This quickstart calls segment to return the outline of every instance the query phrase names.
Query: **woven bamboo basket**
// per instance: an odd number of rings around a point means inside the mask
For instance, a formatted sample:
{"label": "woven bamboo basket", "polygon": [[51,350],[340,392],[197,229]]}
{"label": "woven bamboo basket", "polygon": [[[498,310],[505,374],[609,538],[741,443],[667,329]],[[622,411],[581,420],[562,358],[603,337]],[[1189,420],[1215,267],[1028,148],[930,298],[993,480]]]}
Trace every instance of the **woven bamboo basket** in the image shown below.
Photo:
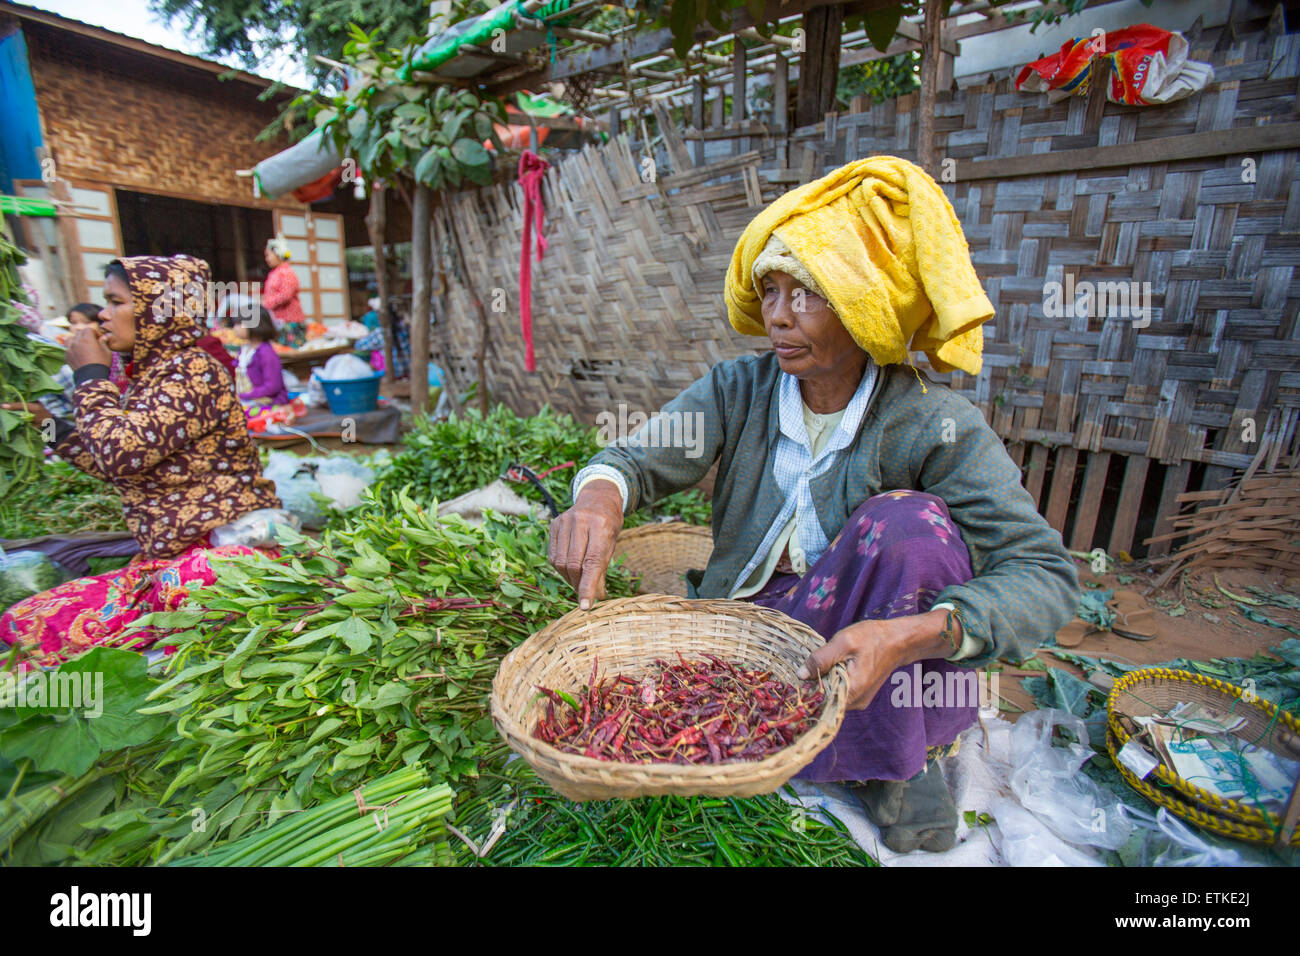
{"label": "woven bamboo basket", "polygon": [[687,569],[704,569],[712,553],[713,546],[711,529],[678,521],[654,523],[624,530],[619,535],[613,557],[623,556],[625,569],[640,580],[639,592],[686,596],[687,592],[684,576]]}
{"label": "woven bamboo basket", "polygon": [[[1202,703],[1235,716],[1244,716],[1247,722],[1235,734],[1288,760],[1300,759],[1300,754],[1283,741],[1282,730],[1294,740],[1300,740],[1300,720],[1259,697],[1247,700],[1241,689],[1208,676],[1164,668],[1150,668],[1132,671],[1116,681],[1107,700],[1108,751],[1124,779],[1152,802],[1201,827],[1231,838],[1267,845],[1276,842],[1284,824],[1281,816],[1250,804],[1223,798],[1189,781],[1160,764],[1143,781],[1118,760],[1118,751],[1132,738],[1120,718],[1162,714],[1178,702]],[[1289,837],[1291,846],[1300,846],[1300,829]]]}
{"label": "woven bamboo basket", "polygon": [[531,736],[543,706],[536,700],[538,685],[570,693],[586,687],[596,658],[603,673],[637,675],[651,670],[655,659],[675,660],[678,651],[688,660],[711,654],[745,667],[771,669],[775,678],[795,685],[797,669],[825,640],[809,627],[781,613],[742,601],[686,599],[667,595],[644,595],[604,602],[591,611],[573,611],[534,634],[505,657],[494,679],[491,706],[492,720],[505,740],[555,790],[574,801],[664,795],[751,796],[775,791],[831,743],[843,720],[848,692],[847,670],[839,664],[824,679],[825,703],[817,723],[785,749],[761,760],[708,765],[644,764],[605,761],[567,753]]}

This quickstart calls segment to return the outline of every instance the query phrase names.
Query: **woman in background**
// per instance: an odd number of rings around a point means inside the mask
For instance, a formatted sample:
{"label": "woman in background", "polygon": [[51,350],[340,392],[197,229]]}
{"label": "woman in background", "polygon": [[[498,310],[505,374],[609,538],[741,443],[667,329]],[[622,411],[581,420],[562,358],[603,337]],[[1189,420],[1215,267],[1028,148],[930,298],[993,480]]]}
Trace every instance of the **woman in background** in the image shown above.
{"label": "woman in background", "polygon": [[[101,327],[77,330],[66,355],[75,375],[75,422],[55,417],[41,404],[25,405],[38,427],[54,418],[55,453],[84,472],[112,484],[122,497],[127,527],[140,545],[140,553],[120,571],[73,580],[19,602],[0,615],[0,641],[23,648],[29,665],[52,666],[96,645],[147,648],[156,637],[149,631],[127,632],[132,622],[150,611],[175,610],[193,588],[215,582],[211,557],[252,552],[243,545],[212,546],[214,535],[251,512],[281,507],[273,483],[264,477],[242,408],[224,370],[212,355],[198,347],[206,317],[192,304],[207,299],[189,290],[206,288],[210,274],[207,262],[186,255],[116,259],[107,266]],[[108,376],[112,352],[129,356],[125,392]]]}
{"label": "woman in background", "polygon": [[280,331],[280,340],[286,345],[293,348],[301,347],[306,342],[306,321],[299,299],[299,282],[289,262],[291,255],[289,244],[282,236],[268,240],[264,258],[270,270],[263,288],[262,303],[271,313]]}

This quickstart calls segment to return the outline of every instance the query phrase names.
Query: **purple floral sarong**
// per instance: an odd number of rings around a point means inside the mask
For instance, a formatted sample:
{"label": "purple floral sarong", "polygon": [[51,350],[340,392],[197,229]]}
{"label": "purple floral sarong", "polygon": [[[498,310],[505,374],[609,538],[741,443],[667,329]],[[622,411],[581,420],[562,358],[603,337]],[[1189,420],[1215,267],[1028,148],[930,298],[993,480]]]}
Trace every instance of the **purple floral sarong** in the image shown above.
{"label": "purple floral sarong", "polygon": [[[901,490],[873,496],[856,509],[824,554],[803,576],[776,575],[750,600],[801,620],[828,640],[840,630],[859,621],[907,616],[928,611],[944,588],[972,579],[969,553],[942,499],[922,492]],[[925,768],[928,747],[947,745],[976,720],[978,700],[973,672],[942,660],[928,660],[895,671],[866,709],[847,712],[841,729],[830,745],[796,776],[812,781],[907,780]]]}

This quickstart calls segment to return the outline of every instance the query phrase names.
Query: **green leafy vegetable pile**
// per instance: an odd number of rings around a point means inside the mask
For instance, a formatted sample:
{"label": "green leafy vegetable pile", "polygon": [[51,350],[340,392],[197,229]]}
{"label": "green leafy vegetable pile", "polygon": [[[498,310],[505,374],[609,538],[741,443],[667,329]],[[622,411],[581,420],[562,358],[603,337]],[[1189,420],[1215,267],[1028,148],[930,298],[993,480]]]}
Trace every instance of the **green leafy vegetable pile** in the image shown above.
{"label": "green leafy vegetable pile", "polygon": [[[404,437],[405,450],[395,455],[379,475],[372,489],[377,500],[389,505],[396,491],[409,485],[408,494],[421,505],[447,500],[484,486],[501,477],[512,462],[524,465],[539,473],[572,460],[574,467],[559,469],[539,479],[562,509],[569,505],[569,485],[577,470],[599,449],[594,430],[581,428],[570,416],[557,414],[548,407],[532,418],[521,418],[504,405],[497,405],[485,419],[477,410],[467,410],[463,417],[437,423],[424,416],[416,418],[413,430]],[[514,486],[520,495],[536,502],[543,499],[531,482]]]}
{"label": "green leafy vegetable pile", "polygon": [[[51,375],[64,363],[64,349],[29,336],[28,330],[19,323],[19,304],[29,304],[16,267],[27,259],[0,229],[0,403],[37,402],[43,394],[61,391]],[[31,480],[38,475],[43,459],[44,441],[39,432],[31,426],[31,416],[26,413],[0,409],[0,498],[8,494],[13,487]]]}
{"label": "green leafy vegetable pile", "polygon": [[53,563],[46,555],[33,551],[0,552],[0,612],[25,599],[62,583],[63,577]]}
{"label": "green leafy vegetable pile", "polygon": [[80,532],[126,530],[120,496],[111,485],[77,470],[67,463],[52,459],[47,462],[31,482],[13,489],[0,503],[0,539],[19,539],[44,535]]}
{"label": "green leafy vegetable pile", "polygon": [[[12,839],[16,861],[40,854],[40,826],[65,816],[57,792],[79,792],[89,785],[82,776],[118,775],[117,788],[95,791],[103,800],[74,808],[84,832],[101,838],[78,848],[79,859],[102,864],[165,862],[238,838],[256,826],[344,794],[382,774],[417,763],[439,780],[454,783],[477,773],[480,760],[505,752],[488,715],[490,684],[503,654],[541,626],[572,609],[571,591],[546,562],[545,529],[538,523],[492,524],[481,531],[454,517],[438,520],[397,491],[395,516],[355,515],[344,529],[286,543],[278,560],[259,555],[216,562],[219,580],[178,611],[146,615],[136,625],[166,630],[162,643],[175,647],[164,680],[117,691],[113,702],[131,699],[156,733],[125,741],[100,731],[115,726],[94,721],[87,733],[53,733],[32,714],[0,733],[0,748],[15,774],[56,770],[69,778],[29,778],[39,792],[19,788],[0,810],[5,818],[13,801],[33,803],[43,811],[15,817],[27,823],[0,834],[0,854]],[[626,578],[615,571],[608,580],[612,594],[630,594]]]}
{"label": "green leafy vegetable pile", "polygon": [[[436,423],[424,416],[416,418],[413,430],[403,438],[406,448],[381,466],[372,493],[382,508],[389,509],[394,491],[405,487],[414,501],[427,506],[435,500],[444,502],[488,484],[502,476],[511,463],[523,464],[542,476],[540,480],[562,511],[571,504],[569,487],[575,475],[600,448],[595,429],[585,429],[567,415],[561,415],[546,407],[534,417],[521,418],[504,405],[499,405],[485,418],[476,410],[467,410],[466,416]],[[658,517],[675,515],[693,523],[707,525],[711,520],[711,503],[697,488],[669,496],[628,516],[626,527],[644,524]],[[513,486],[520,496],[540,503],[541,492],[530,482]],[[550,468],[573,461],[573,466],[541,475]]]}

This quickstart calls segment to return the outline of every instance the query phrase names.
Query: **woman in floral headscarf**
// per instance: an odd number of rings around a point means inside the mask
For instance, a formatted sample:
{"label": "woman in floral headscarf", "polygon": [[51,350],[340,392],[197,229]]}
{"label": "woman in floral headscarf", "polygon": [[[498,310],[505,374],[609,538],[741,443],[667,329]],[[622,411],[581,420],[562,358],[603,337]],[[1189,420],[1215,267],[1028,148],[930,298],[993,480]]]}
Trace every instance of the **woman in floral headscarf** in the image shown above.
{"label": "woman in floral headscarf", "polygon": [[[37,425],[54,418],[55,452],[78,468],[113,485],[122,497],[127,526],[140,544],[140,553],[123,570],[71,581],[16,604],[0,615],[0,641],[21,645],[35,664],[53,665],[95,645],[125,645],[127,625],[147,612],[177,608],[190,589],[215,581],[209,557],[250,552],[244,546],[210,547],[212,533],[251,512],[280,506],[273,483],[263,477],[241,404],[222,365],[198,344],[204,333],[204,309],[209,278],[208,263],[188,256],[115,259],[107,268],[100,328],[78,329],[66,353],[74,375],[75,422],[53,417],[41,405],[28,405]],[[124,392],[108,378],[112,353],[128,355],[128,386]],[[133,634],[129,646],[142,649],[152,643],[149,633]]]}
{"label": "woman in floral headscarf", "polygon": [[296,349],[305,343],[307,324],[299,299],[299,284],[297,276],[289,263],[291,252],[289,244],[284,238],[277,237],[268,241],[265,253],[265,260],[270,271],[267,276],[263,290],[262,303],[271,313],[280,331],[280,342]]}

